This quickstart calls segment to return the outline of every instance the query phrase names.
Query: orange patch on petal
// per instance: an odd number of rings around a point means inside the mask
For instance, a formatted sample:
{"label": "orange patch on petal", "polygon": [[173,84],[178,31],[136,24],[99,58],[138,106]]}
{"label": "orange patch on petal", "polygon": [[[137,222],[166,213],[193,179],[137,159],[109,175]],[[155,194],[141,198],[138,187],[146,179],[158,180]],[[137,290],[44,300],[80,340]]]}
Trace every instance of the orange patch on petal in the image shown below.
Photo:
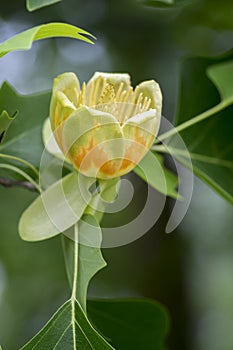
{"label": "orange patch on petal", "polygon": [[132,161],[125,159],[123,159],[120,169],[120,171],[124,170],[132,166],[133,162],[132,164]]}
{"label": "orange patch on petal", "polygon": [[128,145],[127,145],[125,153],[124,158],[121,165],[120,170],[121,175],[126,174],[126,173],[131,171],[141,160],[145,154],[147,150],[147,148],[137,140],[138,141],[134,140],[132,141],[128,140]]}
{"label": "orange patch on petal", "polygon": [[71,155],[71,160],[74,160],[74,162],[78,169],[80,169],[81,165],[83,166],[84,169],[82,170],[86,170],[89,166],[89,162],[85,161],[85,164],[82,165],[82,163],[83,161],[87,156],[90,151],[92,151],[95,146],[94,139],[93,135],[90,139],[89,143],[87,147],[81,146],[76,148],[76,152],[74,159]]}
{"label": "orange patch on petal", "polygon": [[[95,143],[94,137],[92,136],[89,141],[89,143],[87,147],[81,146],[76,146],[76,155],[74,150],[72,151],[72,155],[70,156],[71,160],[80,171],[87,175],[95,176],[102,175],[108,177],[112,177],[116,174],[119,169],[120,164],[118,160],[110,159],[108,153],[104,150],[103,146],[99,146],[99,145]],[[92,173],[94,170],[95,174]],[[92,174],[90,175],[90,171]]]}
{"label": "orange patch on petal", "polygon": [[147,142],[146,136],[147,134],[146,130],[141,129],[138,125],[137,127],[136,125],[134,135],[134,140],[138,143],[142,144],[142,145],[146,146]]}
{"label": "orange patch on petal", "polygon": [[116,173],[116,176],[119,169],[120,160],[110,160],[105,163],[105,164],[100,167],[100,173],[105,175],[108,176],[114,176]]}
{"label": "orange patch on petal", "polygon": [[135,132],[135,141],[139,143],[144,146],[148,149],[150,148],[152,143],[154,139],[154,135],[148,131],[137,126]]}
{"label": "orange patch on petal", "polygon": [[131,143],[126,149],[125,155],[120,168],[120,172],[124,172],[126,173],[132,170],[137,164],[141,159],[142,157],[141,151],[142,147],[139,145],[135,143]]}
{"label": "orange patch on petal", "polygon": [[133,133],[133,139],[127,139],[127,145],[123,161],[122,162],[120,170],[121,175],[126,173],[130,171],[139,163],[146,153],[151,143],[153,138],[151,134],[139,126],[132,126],[134,132]]}

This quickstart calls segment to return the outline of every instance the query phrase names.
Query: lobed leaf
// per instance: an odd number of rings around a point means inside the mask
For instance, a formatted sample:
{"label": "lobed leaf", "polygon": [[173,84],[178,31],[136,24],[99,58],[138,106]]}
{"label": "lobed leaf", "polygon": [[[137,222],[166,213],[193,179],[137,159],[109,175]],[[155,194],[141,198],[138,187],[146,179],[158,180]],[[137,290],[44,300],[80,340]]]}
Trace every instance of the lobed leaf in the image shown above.
{"label": "lobed leaf", "polygon": [[[191,120],[194,116],[209,110],[208,118],[203,120],[201,119],[194,125],[180,132],[180,134],[184,140],[189,151],[196,155],[192,160],[194,173],[198,176],[227,200],[233,204],[233,189],[232,185],[233,167],[233,146],[232,142],[233,126],[233,121],[232,117],[233,109],[233,82],[231,78],[233,70],[233,53],[213,59],[201,58],[194,58],[186,60],[182,66],[180,92],[180,100],[176,122],[177,125]],[[184,156],[178,154],[177,159],[186,166],[186,160]]]}
{"label": "lobed leaf", "polygon": [[233,60],[232,60],[224,62],[212,65],[212,63],[207,69],[207,75],[217,87],[221,97],[222,101],[224,101],[225,100],[231,102],[229,103],[233,103],[233,84],[232,80],[233,70]]}
{"label": "lobed leaf", "polygon": [[0,114],[4,111],[8,111],[8,114],[15,117],[18,110],[18,115],[14,119],[5,135],[3,142],[0,146],[0,153],[14,157],[17,157],[25,161],[20,163],[9,159],[8,162],[13,165],[17,165],[22,170],[27,172],[35,178],[35,173],[31,171],[31,166],[27,162],[31,163],[34,167],[39,168],[42,153],[44,148],[41,136],[43,122],[48,115],[50,96],[50,92],[45,92],[26,96],[18,94],[9,84],[5,82],[0,89]]}
{"label": "lobed leaf", "polygon": [[0,57],[1,57],[13,51],[24,50],[29,50],[31,47],[34,41],[50,38],[57,37],[66,37],[78,39],[92,44],[94,43],[84,35],[86,35],[95,38],[91,34],[84,30],[73,25],[65,23],[57,23],[52,23],[40,25],[27,30],[16,35],[7,40],[0,44]]}
{"label": "lobed leaf", "polygon": [[169,327],[169,317],[165,308],[160,304],[151,300],[145,299],[133,299],[113,300],[92,300],[88,301],[88,314],[95,325],[106,337],[116,349],[123,350],[165,350],[165,342]]}
{"label": "lobed leaf", "polygon": [[43,7],[57,3],[61,1],[62,0],[26,0],[26,4],[27,10],[31,12],[32,11],[39,9]]}
{"label": "lobed leaf", "polygon": [[89,350],[114,350],[98,332],[93,327],[88,320],[85,314],[77,301],[73,300],[69,300],[56,312],[41,331],[24,346],[19,350],[43,350],[47,349],[52,350],[58,349],[63,350],[63,349],[70,350],[80,350],[84,349]]}
{"label": "lobed leaf", "polygon": [[148,6],[157,7],[169,7],[182,5],[190,2],[192,0],[139,0],[139,1]]}
{"label": "lobed leaf", "polygon": [[178,181],[177,176],[166,168],[163,163],[163,157],[157,154],[153,154],[150,150],[134,170],[134,172],[155,189],[165,195],[176,199],[180,197],[177,191]]}
{"label": "lobed leaf", "polygon": [[5,135],[9,127],[16,116],[17,116],[18,112],[17,112],[11,117],[8,113],[8,112],[4,110],[1,112],[0,119],[0,143],[2,142]]}

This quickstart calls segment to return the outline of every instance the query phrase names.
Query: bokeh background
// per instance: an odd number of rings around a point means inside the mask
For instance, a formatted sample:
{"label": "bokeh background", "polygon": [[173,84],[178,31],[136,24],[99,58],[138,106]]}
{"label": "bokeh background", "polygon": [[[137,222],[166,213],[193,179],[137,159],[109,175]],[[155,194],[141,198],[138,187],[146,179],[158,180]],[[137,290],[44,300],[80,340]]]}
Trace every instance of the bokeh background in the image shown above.
{"label": "bokeh background", "polygon": [[[170,121],[174,120],[177,102],[180,63],[186,56],[213,56],[233,48],[233,0],[211,0],[187,1],[187,5],[173,9],[157,9],[144,6],[135,0],[68,0],[32,13],[27,13],[24,0],[11,0],[0,4],[0,42],[16,33],[35,25],[52,21],[65,21],[84,28],[94,34],[98,39],[95,46],[69,39],[57,39],[36,43],[30,51],[12,53],[0,59],[0,83],[7,79],[20,93],[27,94],[51,88],[53,78],[62,72],[75,71],[81,80],[88,80],[96,71],[130,72],[134,85],[143,80],[154,79],[160,83],[164,97],[163,113]],[[166,306],[170,313],[171,330],[166,344],[170,350],[233,350],[233,218],[231,206],[199,180],[195,179],[193,198],[186,217],[176,231],[170,234],[164,233],[172,201],[168,200],[167,205],[158,223],[142,238],[126,246],[103,250],[108,266],[92,280],[89,291],[90,297],[147,297],[158,300]],[[17,224],[21,213],[34,198],[34,194],[18,188],[10,189],[0,188],[0,343],[4,349],[18,349],[44,324],[56,309],[70,295],[64,268],[61,246],[59,237],[45,242],[30,244],[20,240],[17,230]],[[131,175],[135,188],[134,206],[130,209],[136,212],[147,189],[141,181]]]}

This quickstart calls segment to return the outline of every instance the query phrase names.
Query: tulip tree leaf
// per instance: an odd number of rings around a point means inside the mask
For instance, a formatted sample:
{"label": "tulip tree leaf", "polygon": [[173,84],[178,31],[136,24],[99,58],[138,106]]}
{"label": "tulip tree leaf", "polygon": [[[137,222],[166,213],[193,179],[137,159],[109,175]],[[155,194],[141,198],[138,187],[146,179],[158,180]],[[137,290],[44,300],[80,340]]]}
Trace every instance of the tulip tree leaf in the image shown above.
{"label": "tulip tree leaf", "polygon": [[51,349],[64,350],[62,349],[71,350],[80,350],[84,349],[89,350],[113,350],[112,346],[108,344],[106,340],[95,330],[88,320],[85,314],[77,301],[73,300],[69,300],[62,306],[59,309],[48,322],[42,330],[24,346],[20,350],[40,350]]}
{"label": "tulip tree leaf", "polygon": [[[189,151],[198,155],[192,160],[195,174],[203,180],[227,200],[233,204],[233,189],[232,185],[233,167],[233,146],[232,142],[233,126],[233,121],[232,117],[233,109],[233,82],[231,78],[233,71],[233,53],[229,53],[228,55],[213,59],[199,58],[195,58],[189,59],[183,63],[181,75],[180,96],[180,102],[177,115],[176,124],[180,124],[220,103],[220,107],[218,113],[212,115],[208,118],[180,132],[186,144]],[[179,160],[186,166],[185,157],[179,156]]]}
{"label": "tulip tree leaf", "polygon": [[103,258],[101,251],[102,234],[100,226],[93,216],[85,215],[80,221],[77,226],[77,236],[75,240],[74,229],[62,236],[64,254],[66,265],[66,269],[70,285],[72,285],[74,278],[75,252],[75,244],[77,244],[77,254],[78,258],[76,280],[76,297],[84,311],[86,312],[86,307],[87,291],[89,283],[93,276],[100,270],[106,266],[106,262]]}
{"label": "tulip tree leaf", "polygon": [[[82,186],[89,186],[90,179],[77,174],[76,172],[73,172],[56,182],[39,196],[34,201],[24,212],[21,217],[19,224],[19,233],[22,239],[29,241],[40,241],[55,236],[71,227],[73,225],[81,218],[91,198],[91,195],[87,198],[83,196],[82,190]],[[81,185],[78,183],[81,177],[83,180]]]}
{"label": "tulip tree leaf", "polygon": [[57,3],[61,1],[62,0],[26,0],[26,4],[27,10],[31,12],[32,11],[39,9],[43,7]]}
{"label": "tulip tree leaf", "polygon": [[[42,125],[49,112],[50,92],[45,92],[26,96],[18,94],[8,83],[4,83],[0,90],[0,113],[6,111],[10,116],[15,116],[18,110],[18,115],[11,124],[5,136],[2,144],[0,144],[0,153],[2,153],[21,158],[32,164],[37,168],[39,168],[40,164],[41,155],[44,149],[41,135],[42,133]],[[22,163],[16,163],[12,161],[11,164],[16,165],[22,169],[22,170],[30,172],[30,167]]]}
{"label": "tulip tree leaf", "polygon": [[13,51],[22,50],[29,50],[31,47],[33,42],[44,39],[56,37],[66,37],[78,39],[90,43],[94,43],[84,35],[92,36],[91,34],[84,30],[75,26],[65,23],[61,23],[53,23],[45,24],[38,26],[32,28],[22,32],[14,36],[0,44],[0,57],[1,57]]}
{"label": "tulip tree leaf", "polygon": [[163,306],[156,302],[146,299],[139,300],[129,299],[122,300],[92,300],[88,301],[88,314],[94,325],[100,330],[116,349],[125,350],[165,350],[165,341],[169,328],[169,317],[167,312]]}
{"label": "tulip tree leaf", "polygon": [[139,1],[146,5],[156,7],[169,7],[181,5],[185,4],[190,2],[190,0],[141,0]]}
{"label": "tulip tree leaf", "polygon": [[139,176],[146,182],[155,189],[165,195],[174,198],[179,198],[179,195],[177,191],[178,181],[177,176],[166,168],[163,163],[163,159],[160,155],[151,153],[150,150],[134,170],[135,173]]}
{"label": "tulip tree leaf", "polygon": [[11,117],[8,113],[8,112],[4,110],[1,112],[0,119],[0,143],[2,142],[5,135],[9,127],[14,119],[17,115],[18,114],[17,112]]}
{"label": "tulip tree leaf", "polygon": [[217,87],[220,94],[222,100],[229,100],[232,104],[233,102],[233,85],[231,77],[232,77],[233,71],[233,60],[231,61],[227,61],[223,63],[213,65],[209,65],[211,66],[207,68],[207,74],[212,81],[216,86]]}

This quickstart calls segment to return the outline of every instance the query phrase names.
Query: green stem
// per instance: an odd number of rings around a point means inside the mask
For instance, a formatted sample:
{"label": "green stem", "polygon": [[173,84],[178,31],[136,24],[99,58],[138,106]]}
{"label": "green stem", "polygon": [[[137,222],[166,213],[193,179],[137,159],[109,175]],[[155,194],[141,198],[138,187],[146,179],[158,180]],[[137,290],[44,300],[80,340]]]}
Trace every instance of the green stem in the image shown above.
{"label": "green stem", "polygon": [[233,162],[231,161],[221,159],[204,155],[190,152],[187,150],[183,150],[167,146],[162,146],[158,145],[157,147],[156,145],[152,147],[153,152],[154,151],[158,151],[157,152],[173,154],[175,156],[182,156],[186,158],[190,158],[194,160],[211,164],[230,168],[233,168]]}
{"label": "green stem", "polygon": [[[103,202],[101,198],[99,193],[95,194],[97,195],[94,195],[90,203],[87,207],[84,213],[85,214],[94,216],[99,223],[100,223],[103,217],[104,213],[104,209]],[[100,210],[100,211],[97,210],[98,206]]]}
{"label": "green stem", "polygon": [[74,248],[74,252],[73,265],[74,263],[73,270],[73,278],[72,293],[71,298],[72,300],[76,300],[77,291],[77,287],[78,269],[78,255],[79,251],[78,234],[78,225],[77,222],[74,226],[74,242],[73,240]]}
{"label": "green stem", "polygon": [[42,191],[39,185],[26,173],[22,170],[14,166],[7,164],[0,164],[0,168],[7,169],[19,174],[32,184],[39,193],[43,192]]}
{"label": "green stem", "polygon": [[39,173],[38,171],[32,164],[25,160],[21,158],[14,156],[2,153],[0,153],[0,158],[11,159],[9,160],[14,160],[23,164],[30,168],[35,174],[38,178],[39,177]]}
{"label": "green stem", "polygon": [[73,242],[74,246],[73,268],[73,281],[71,299],[72,321],[72,325],[73,341],[76,350],[76,338],[75,319],[76,319],[75,314],[75,308],[77,289],[78,267],[78,256],[79,250],[78,245],[79,247],[78,238],[78,225],[77,222],[74,226],[74,238]]}
{"label": "green stem", "polygon": [[74,249],[73,268],[73,281],[71,299],[71,309],[72,315],[71,313],[72,321],[71,319],[73,337],[74,345],[74,350],[76,350],[76,342],[77,344],[76,338],[75,319],[76,321],[75,312],[75,308],[77,289],[78,269],[78,225],[77,222],[74,226],[74,241],[73,239]]}
{"label": "green stem", "polygon": [[224,100],[215,106],[197,116],[192,118],[172,129],[159,136],[155,142],[155,144],[160,142],[194,125],[197,123],[202,121],[214,115],[223,109],[227,107],[232,104],[232,100]]}

